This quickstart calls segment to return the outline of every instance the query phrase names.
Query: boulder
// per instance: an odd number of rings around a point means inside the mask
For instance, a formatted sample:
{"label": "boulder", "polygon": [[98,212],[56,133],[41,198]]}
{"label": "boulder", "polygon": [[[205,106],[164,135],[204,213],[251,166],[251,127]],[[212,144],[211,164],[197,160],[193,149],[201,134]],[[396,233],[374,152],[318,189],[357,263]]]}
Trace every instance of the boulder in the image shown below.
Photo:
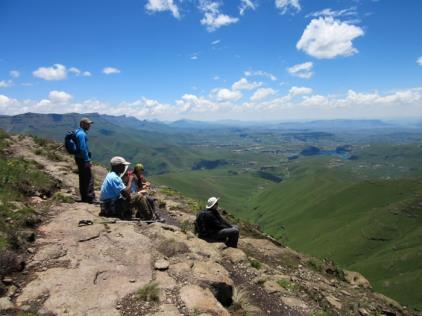
{"label": "boulder", "polygon": [[335,297],[331,295],[329,295],[325,297],[327,301],[330,305],[336,309],[340,310],[342,309],[342,305],[339,300]]}
{"label": "boulder", "polygon": [[308,309],[308,308],[307,304],[303,301],[297,298],[293,297],[281,297],[281,300],[283,304],[291,308]]}
{"label": "boulder", "polygon": [[205,313],[209,313],[213,315],[224,316],[228,316],[230,315],[226,309],[221,305],[213,295],[209,289],[204,289],[196,285],[188,285],[180,289],[180,297],[183,302],[191,314],[200,312]]}
{"label": "boulder", "polygon": [[247,257],[245,253],[241,250],[237,248],[232,248],[231,247],[224,249],[222,252],[223,257],[228,259],[229,260],[233,263],[238,263],[247,261]]}
{"label": "boulder", "polygon": [[195,280],[201,285],[209,288],[213,293],[217,300],[225,306],[229,306],[232,302],[233,288],[233,282],[229,274],[225,268],[219,264],[215,262],[211,261],[195,261],[192,270],[192,275]]}
{"label": "boulder", "polygon": [[5,311],[9,310],[14,309],[14,305],[8,297],[4,297],[0,298],[0,311]]}
{"label": "boulder", "polygon": [[176,285],[176,281],[165,272],[157,271],[155,277],[155,281],[158,282],[159,286],[159,288],[164,289],[173,289]]}
{"label": "boulder", "polygon": [[167,270],[169,267],[169,262],[167,260],[163,259],[161,259],[157,260],[154,264],[154,268],[157,270],[164,271],[162,270]]}
{"label": "boulder", "polygon": [[346,281],[352,285],[360,286],[364,288],[372,288],[372,287],[369,281],[361,274],[357,272],[352,271],[344,270],[344,277]]}

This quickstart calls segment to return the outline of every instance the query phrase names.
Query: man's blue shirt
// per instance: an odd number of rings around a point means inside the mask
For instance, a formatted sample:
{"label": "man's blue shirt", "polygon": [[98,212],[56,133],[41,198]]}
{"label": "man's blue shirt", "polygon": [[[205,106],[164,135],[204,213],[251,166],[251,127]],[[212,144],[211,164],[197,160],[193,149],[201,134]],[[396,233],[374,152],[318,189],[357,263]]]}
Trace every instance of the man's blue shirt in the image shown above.
{"label": "man's blue shirt", "polygon": [[125,185],[122,180],[114,171],[110,171],[107,175],[102,184],[101,189],[100,200],[102,201],[111,200],[115,200],[119,198],[120,196],[120,192],[127,187]]}
{"label": "man's blue shirt", "polygon": [[75,133],[76,135],[78,149],[76,154],[75,155],[76,157],[81,158],[86,162],[88,162],[91,160],[89,156],[88,138],[87,137],[86,131],[82,128],[78,128]]}

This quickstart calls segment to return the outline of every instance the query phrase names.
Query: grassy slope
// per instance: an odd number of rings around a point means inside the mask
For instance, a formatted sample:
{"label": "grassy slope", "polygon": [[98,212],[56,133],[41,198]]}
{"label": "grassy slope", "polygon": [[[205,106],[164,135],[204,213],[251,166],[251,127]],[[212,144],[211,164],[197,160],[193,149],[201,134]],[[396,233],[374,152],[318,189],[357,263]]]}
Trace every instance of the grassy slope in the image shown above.
{"label": "grassy slope", "polygon": [[[290,246],[303,252],[321,257],[329,257],[346,268],[359,271],[369,278],[376,290],[380,291],[408,305],[420,307],[422,295],[419,284],[422,277],[422,224],[422,181],[418,179],[366,180],[351,173],[351,166],[345,166],[335,169],[326,169],[327,157],[314,157],[299,160],[290,166],[291,177],[280,184],[275,184],[256,177],[251,173],[241,173],[235,176],[229,175],[226,169],[222,169],[173,173],[154,177],[155,182],[171,186],[187,195],[203,201],[210,195],[222,196],[221,205],[235,215],[259,224],[267,232],[287,242]],[[352,165],[356,162],[346,162]]]}
{"label": "grassy slope", "polygon": [[39,166],[32,163],[27,162],[22,159],[11,158],[4,154],[3,150],[7,147],[6,140],[8,136],[4,132],[0,130],[0,250],[5,248],[18,246],[15,242],[14,237],[19,230],[24,229],[27,224],[27,219],[34,214],[34,210],[24,204],[17,206],[14,202],[24,202],[27,195],[31,195],[36,192],[47,192],[51,191],[55,184],[53,180],[39,170]]}
{"label": "grassy slope", "polygon": [[413,306],[422,307],[421,301],[422,295],[419,284],[422,278],[422,216],[422,181],[417,179],[383,180],[371,181],[354,179],[349,176],[324,169],[316,169],[290,179],[281,184],[274,186],[255,198],[256,208],[248,217],[262,226],[264,230],[279,238],[284,238],[291,247],[307,253],[322,257],[329,257],[347,268],[359,271],[369,278],[375,288],[404,303]]}
{"label": "grassy slope", "polygon": [[167,174],[153,177],[152,179],[154,183],[169,185],[178,191],[183,193],[190,197],[197,199],[205,205],[206,200],[211,196],[216,196],[221,198],[221,206],[226,209],[235,214],[239,214],[250,208],[253,197],[258,191],[273,184],[268,181],[257,177],[250,173],[244,172],[237,175],[230,175],[227,168],[220,168],[222,169],[209,170],[191,171]]}

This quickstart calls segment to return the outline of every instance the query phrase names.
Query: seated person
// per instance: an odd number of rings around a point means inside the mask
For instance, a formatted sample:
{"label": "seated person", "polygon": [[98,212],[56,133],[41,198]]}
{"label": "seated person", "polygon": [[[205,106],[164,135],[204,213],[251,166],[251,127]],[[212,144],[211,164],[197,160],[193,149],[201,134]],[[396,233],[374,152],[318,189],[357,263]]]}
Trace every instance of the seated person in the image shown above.
{"label": "seated person", "polygon": [[128,162],[122,157],[117,156],[110,159],[111,170],[105,178],[101,187],[100,202],[101,207],[100,216],[118,217],[124,219],[131,218],[131,215],[129,205],[131,196],[130,195],[130,190],[132,185],[133,177],[129,177],[127,185],[124,184],[122,178],[126,173],[130,162]]}
{"label": "seated person", "polygon": [[218,209],[218,198],[212,197],[208,199],[206,209],[198,213],[195,223],[195,228],[199,238],[212,242],[212,241],[216,241],[223,242],[229,247],[237,248],[237,245],[239,237],[239,230],[237,227],[230,224],[219,214]]}
{"label": "seated person", "polygon": [[159,216],[155,211],[155,207],[154,198],[148,194],[147,188],[148,190],[150,187],[150,185],[145,179],[143,175],[144,169],[143,164],[136,164],[134,170],[128,172],[124,175],[123,180],[126,185],[129,186],[128,182],[130,177],[132,177],[131,188],[131,201],[130,206],[135,216],[143,220],[160,220]]}

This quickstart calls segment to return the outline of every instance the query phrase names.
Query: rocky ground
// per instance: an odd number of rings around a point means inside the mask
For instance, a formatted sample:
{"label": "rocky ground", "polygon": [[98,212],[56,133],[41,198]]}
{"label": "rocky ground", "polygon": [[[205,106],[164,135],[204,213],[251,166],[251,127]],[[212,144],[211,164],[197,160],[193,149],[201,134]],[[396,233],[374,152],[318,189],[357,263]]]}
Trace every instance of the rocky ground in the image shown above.
{"label": "rocky ground", "polygon": [[[228,248],[222,243],[208,243],[196,237],[192,232],[195,208],[193,202],[166,188],[154,188],[161,215],[166,219],[166,223],[147,224],[134,221],[122,221],[98,216],[100,206],[81,203],[72,203],[76,197],[77,179],[72,159],[58,149],[54,161],[46,155],[40,155],[37,144],[29,137],[12,137],[8,151],[13,155],[36,161],[47,173],[60,182],[60,190],[55,194],[64,197],[53,202],[45,197],[33,196],[27,203],[48,206],[48,213],[36,232],[36,241],[27,249],[24,258],[27,266],[21,273],[3,276],[3,283],[8,286],[8,291],[0,300],[0,315],[152,315],[156,316],[193,315],[417,315],[388,298],[372,291],[369,282],[359,273],[340,270],[334,264],[307,257],[279,244],[250,225],[241,224],[242,233],[238,249]],[[96,178],[100,180],[105,176],[106,169],[96,166]],[[94,224],[83,226],[78,225],[80,220],[90,220]]]}

